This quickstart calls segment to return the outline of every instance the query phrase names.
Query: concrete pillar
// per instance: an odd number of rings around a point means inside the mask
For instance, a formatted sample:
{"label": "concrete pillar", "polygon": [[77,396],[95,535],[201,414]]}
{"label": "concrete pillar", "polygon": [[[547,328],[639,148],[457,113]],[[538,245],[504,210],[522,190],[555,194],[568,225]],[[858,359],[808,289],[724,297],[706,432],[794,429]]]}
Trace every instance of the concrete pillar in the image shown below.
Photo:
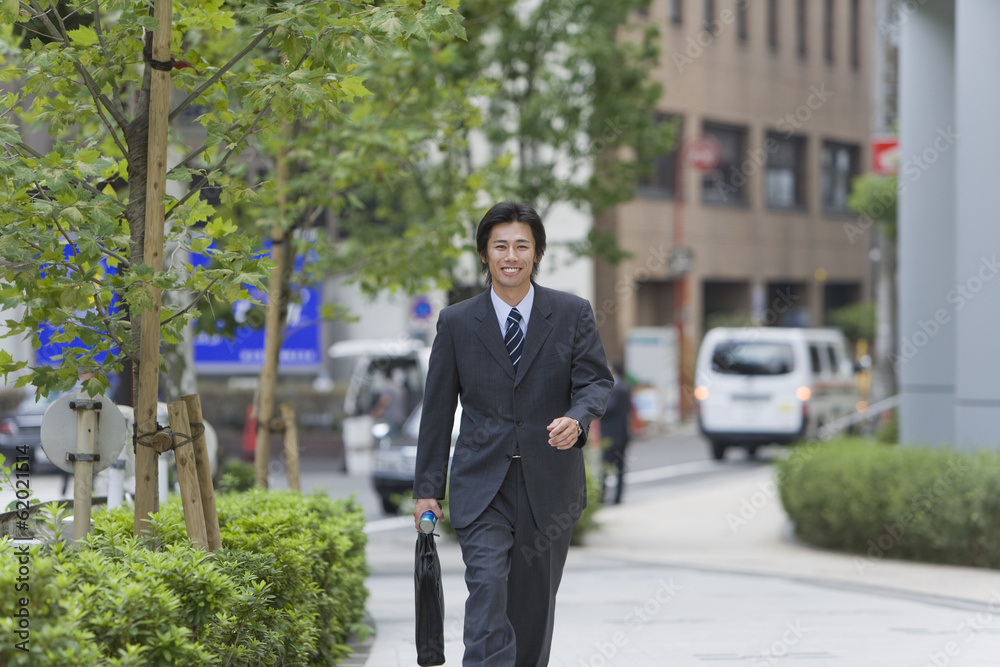
{"label": "concrete pillar", "polygon": [[[942,136],[955,129],[955,2],[943,0],[931,3],[912,3],[902,17],[899,63],[900,134],[899,259],[899,355],[896,361],[901,382],[900,437],[903,443],[949,444],[955,440],[955,365],[956,327],[948,294],[954,288],[955,268],[954,220],[956,196],[954,166],[956,150],[938,150]],[[942,323],[937,320],[942,312],[951,319]]]}
{"label": "concrete pillar", "polygon": [[956,337],[955,445],[964,449],[998,448],[1000,444],[1000,263],[1000,190],[996,183],[996,160],[1000,150],[1000,126],[997,122],[997,110],[1000,106],[1000,88],[995,79],[983,78],[982,73],[1000,70],[1000,44],[995,31],[1000,24],[1000,3],[964,0],[956,2],[955,32],[956,36],[955,87],[956,126],[961,139],[952,138],[956,160],[956,253],[953,292],[949,292],[947,311],[954,314]]}

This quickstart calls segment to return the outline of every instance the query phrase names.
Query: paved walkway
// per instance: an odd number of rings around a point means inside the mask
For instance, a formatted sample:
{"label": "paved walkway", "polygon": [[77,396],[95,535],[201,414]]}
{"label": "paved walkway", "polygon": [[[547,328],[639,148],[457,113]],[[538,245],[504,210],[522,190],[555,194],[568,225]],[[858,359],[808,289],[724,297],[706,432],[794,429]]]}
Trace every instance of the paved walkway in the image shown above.
{"label": "paved walkway", "polygon": [[[705,480],[672,485],[654,499],[602,509],[598,516],[603,528],[587,537],[585,546],[571,548],[558,601],[551,667],[681,667],[689,665],[793,665],[870,667],[997,667],[1000,663],[1000,571],[893,561],[874,551],[867,558],[818,550],[795,541],[771,481],[771,469],[763,466]],[[370,667],[410,667],[416,664],[413,637],[413,553],[415,537],[410,519],[403,518],[395,528],[386,520],[370,524],[369,560],[372,567],[368,608],[377,632],[364,661],[358,655],[355,662]],[[455,541],[440,539],[446,610],[446,655],[449,665],[461,665],[461,632],[465,591],[460,551]]]}

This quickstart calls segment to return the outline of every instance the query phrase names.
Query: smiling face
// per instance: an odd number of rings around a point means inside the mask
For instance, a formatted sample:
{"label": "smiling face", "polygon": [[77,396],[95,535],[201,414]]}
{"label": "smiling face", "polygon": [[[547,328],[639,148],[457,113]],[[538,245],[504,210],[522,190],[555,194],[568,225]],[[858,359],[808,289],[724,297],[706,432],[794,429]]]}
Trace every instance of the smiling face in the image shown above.
{"label": "smiling face", "polygon": [[507,304],[514,305],[520,302],[529,290],[532,270],[536,262],[542,258],[537,255],[533,234],[529,225],[521,222],[497,223],[491,230],[485,253],[481,255],[481,261],[488,266],[494,290]]}

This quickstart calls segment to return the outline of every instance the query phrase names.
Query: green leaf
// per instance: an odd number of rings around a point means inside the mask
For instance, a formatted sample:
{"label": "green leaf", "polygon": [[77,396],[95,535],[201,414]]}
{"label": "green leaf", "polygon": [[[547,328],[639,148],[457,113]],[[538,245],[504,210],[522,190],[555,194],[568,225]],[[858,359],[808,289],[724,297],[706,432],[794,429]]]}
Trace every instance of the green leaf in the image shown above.
{"label": "green leaf", "polygon": [[237,228],[230,219],[216,218],[206,225],[205,230],[206,234],[212,238],[217,239],[236,232]]}
{"label": "green leaf", "polygon": [[9,124],[0,123],[0,144],[6,144],[11,145],[19,143],[21,139],[17,126]]}
{"label": "green leaf", "polygon": [[93,28],[86,26],[82,26],[76,29],[66,31],[72,44],[81,47],[88,47],[96,44],[98,40],[96,32]]}
{"label": "green leaf", "polygon": [[371,95],[371,92],[365,87],[363,78],[356,76],[349,76],[343,78],[339,83],[340,90],[352,100],[365,97]]}

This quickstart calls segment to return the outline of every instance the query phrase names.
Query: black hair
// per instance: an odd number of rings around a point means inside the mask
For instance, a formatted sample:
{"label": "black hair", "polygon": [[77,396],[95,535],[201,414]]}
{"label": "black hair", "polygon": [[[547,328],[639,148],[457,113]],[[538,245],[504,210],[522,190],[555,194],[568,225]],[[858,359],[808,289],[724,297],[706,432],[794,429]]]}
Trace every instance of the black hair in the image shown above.
{"label": "black hair", "polygon": [[532,280],[536,279],[538,273],[540,260],[545,251],[546,243],[545,231],[540,217],[533,207],[526,204],[507,201],[496,204],[490,208],[479,223],[476,234],[476,245],[481,264],[481,269],[488,287],[492,282],[488,262],[484,262],[482,258],[488,255],[488,244],[492,229],[499,224],[518,222],[528,225],[531,230],[535,246],[535,256],[531,276]]}

